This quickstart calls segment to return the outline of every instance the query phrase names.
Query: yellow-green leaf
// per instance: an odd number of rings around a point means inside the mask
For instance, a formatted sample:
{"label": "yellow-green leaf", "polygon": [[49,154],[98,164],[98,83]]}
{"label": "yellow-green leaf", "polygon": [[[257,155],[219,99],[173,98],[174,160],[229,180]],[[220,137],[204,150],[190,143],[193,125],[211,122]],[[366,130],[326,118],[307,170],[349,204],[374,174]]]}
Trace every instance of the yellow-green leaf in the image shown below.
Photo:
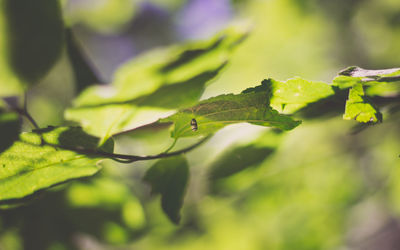
{"label": "yellow-green leaf", "polygon": [[143,121],[154,122],[157,118],[151,120],[139,117],[146,109],[146,113],[157,112],[165,116],[165,112],[195,104],[201,96],[206,86],[222,71],[230,57],[233,50],[247,34],[247,30],[235,30],[231,29],[217,35],[209,40],[200,42],[195,42],[149,52],[125,64],[116,73],[112,85],[91,87],[82,92],[80,96],[74,101],[74,106],[65,112],[66,119],[79,122],[87,132],[103,138],[107,138],[115,133],[142,125]]}
{"label": "yellow-green leaf", "polygon": [[[39,190],[73,179],[92,175],[99,171],[100,167],[98,163],[102,158],[98,156],[92,156],[82,153],[82,150],[93,150],[97,149],[99,139],[95,137],[87,135],[79,127],[49,127],[49,128],[22,133],[18,141],[0,155],[0,203],[6,203],[11,200],[19,199],[32,194]],[[101,149],[102,151],[113,152],[113,143],[110,139]]]}
{"label": "yellow-green leaf", "polygon": [[[291,130],[297,126],[302,122],[293,120],[290,116],[281,114],[269,106],[270,90],[269,81],[265,81],[257,87],[248,89],[237,95],[230,94],[217,96],[200,102],[195,106],[181,110],[177,113],[169,117],[160,120],[160,122],[173,122],[171,136],[175,138],[203,135],[209,135],[230,124],[241,123],[245,122],[257,125],[272,127],[278,128],[282,130]],[[193,126],[192,118],[196,123],[196,127]]]}
{"label": "yellow-green leaf", "polygon": [[382,115],[372,104],[366,97],[363,88],[362,84],[356,84],[350,89],[349,94],[348,100],[346,102],[345,114],[343,115],[343,119],[350,120],[354,119],[358,121],[358,122],[367,123],[371,122],[375,123],[382,120]]}

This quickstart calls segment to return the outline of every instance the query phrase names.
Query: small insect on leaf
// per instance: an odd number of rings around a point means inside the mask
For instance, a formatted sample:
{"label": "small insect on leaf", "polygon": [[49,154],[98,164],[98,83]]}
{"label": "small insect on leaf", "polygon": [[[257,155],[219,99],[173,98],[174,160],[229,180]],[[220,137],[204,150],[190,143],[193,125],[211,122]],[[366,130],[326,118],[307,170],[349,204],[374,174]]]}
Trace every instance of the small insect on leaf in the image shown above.
{"label": "small insect on leaf", "polygon": [[198,129],[198,127],[196,119],[193,118],[190,123],[192,131],[197,131]]}

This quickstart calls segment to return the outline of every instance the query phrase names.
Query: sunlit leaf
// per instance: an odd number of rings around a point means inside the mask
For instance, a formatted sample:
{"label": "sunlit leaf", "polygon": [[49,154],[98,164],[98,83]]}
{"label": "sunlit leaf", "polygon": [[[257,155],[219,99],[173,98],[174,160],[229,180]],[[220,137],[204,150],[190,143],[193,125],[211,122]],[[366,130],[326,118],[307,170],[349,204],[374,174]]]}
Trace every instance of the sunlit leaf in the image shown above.
{"label": "sunlit leaf", "polygon": [[65,114],[66,118],[72,120],[78,120],[82,126],[88,133],[99,136],[101,138],[100,145],[106,141],[112,135],[130,128],[138,127],[155,121],[158,117],[170,114],[172,112],[162,109],[147,107],[138,108],[129,104],[117,104],[115,105],[107,105],[103,107],[95,108],[84,108],[68,109]]}
{"label": "sunlit leaf", "polygon": [[271,105],[276,109],[282,108],[283,111],[288,112],[293,112],[307,105],[307,104],[316,102],[322,99],[326,98],[335,94],[335,93],[332,87],[326,83],[323,82],[309,81],[296,77],[297,78],[290,79],[285,82],[282,82],[271,79],[269,79],[272,85],[272,90]]}
{"label": "sunlit leaf", "polygon": [[146,173],[144,180],[150,183],[152,188],[152,193],[157,193],[161,194],[161,203],[163,210],[172,222],[178,224],[180,220],[180,210],[182,206],[189,175],[189,169],[187,161],[184,156],[175,156],[177,157],[166,158],[159,161],[150,168]]}
{"label": "sunlit leaf", "polygon": [[[174,122],[171,134],[173,138],[186,137],[211,134],[228,125],[232,124],[245,122],[257,125],[273,127],[283,130],[291,130],[297,126],[302,122],[296,121],[286,115],[280,114],[269,106],[269,99],[270,93],[268,81],[265,81],[257,87],[248,89],[237,95],[230,94],[228,95],[222,95],[205,100],[190,108],[183,109],[171,116],[160,120],[160,122]],[[197,128],[193,129],[191,122],[194,118],[197,124]]]}
{"label": "sunlit leaf", "polygon": [[[152,51],[125,64],[116,72],[114,82],[109,86],[99,86],[88,88],[74,101],[74,106],[66,111],[65,115],[67,119],[79,122],[87,132],[105,138],[115,133],[141,125],[132,121],[142,109],[149,108],[164,111],[192,105],[200,98],[205,88],[221,71],[225,66],[233,50],[247,34],[247,30],[228,30],[207,41],[191,43],[164,49]],[[99,119],[107,120],[107,122],[99,121]]]}
{"label": "sunlit leaf", "polygon": [[[10,200],[22,198],[39,190],[73,179],[92,175],[99,171],[100,167],[97,163],[102,159],[99,157],[92,157],[73,150],[73,149],[80,150],[86,149],[93,150],[97,148],[99,139],[85,134],[80,128],[74,127],[49,127],[49,128],[22,133],[18,141],[0,155],[0,201],[4,203]],[[113,152],[113,143],[110,139],[101,149],[108,152]]]}
{"label": "sunlit leaf", "polygon": [[352,87],[349,92],[349,97],[346,103],[345,113],[343,116],[344,119],[349,120],[355,119],[359,122],[367,123],[368,122],[374,122],[382,121],[382,115],[372,104],[366,97],[363,88],[362,84],[357,84]]}

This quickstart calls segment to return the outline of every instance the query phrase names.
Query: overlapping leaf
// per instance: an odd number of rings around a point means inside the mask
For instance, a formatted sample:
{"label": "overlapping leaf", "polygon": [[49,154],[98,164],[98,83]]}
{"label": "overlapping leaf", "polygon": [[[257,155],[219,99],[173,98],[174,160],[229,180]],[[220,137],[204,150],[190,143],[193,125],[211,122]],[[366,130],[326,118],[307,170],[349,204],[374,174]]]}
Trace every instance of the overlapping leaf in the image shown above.
{"label": "overlapping leaf", "polygon": [[382,120],[382,116],[380,113],[371,103],[366,97],[363,88],[362,84],[357,84],[352,87],[349,92],[349,97],[346,103],[345,113],[343,116],[344,119],[349,120],[355,119],[359,122],[365,123],[370,122],[377,122]]}
{"label": "overlapping leaf", "polygon": [[341,89],[345,89],[350,88],[349,93],[349,97],[346,103],[346,109],[343,118],[348,120],[353,119],[363,123],[373,123],[382,121],[382,116],[377,107],[368,96],[373,97],[377,96],[385,98],[388,97],[395,97],[400,95],[400,68],[396,68],[376,70],[369,70],[354,66],[345,69],[339,72],[339,76],[334,79],[333,84]]}
{"label": "overlapping leaf", "polygon": [[271,79],[269,79],[272,85],[272,91],[271,104],[274,108],[281,109],[286,112],[291,113],[307,105],[307,104],[316,102],[322,99],[326,98],[335,94],[333,88],[328,84],[323,82],[309,81],[296,77],[297,78],[290,79],[285,82],[282,82]]}
{"label": "overlapping leaf", "polygon": [[163,210],[172,222],[178,224],[180,220],[180,210],[183,204],[183,201],[189,176],[189,169],[187,161],[183,155],[164,159],[159,161],[148,170],[145,175],[144,180],[150,183],[152,188],[152,193],[157,193],[161,194],[161,204]]}
{"label": "overlapping leaf", "polygon": [[342,89],[349,88],[359,83],[365,86],[370,86],[379,85],[383,83],[400,82],[400,68],[383,69],[373,70],[369,70],[365,69],[355,66],[351,66],[339,72],[339,76],[335,78],[333,82],[335,86],[337,86]]}
{"label": "overlapping leaf", "polygon": [[[3,203],[12,200],[22,198],[39,190],[50,187],[68,180],[95,174],[100,168],[97,164],[101,158],[80,153],[83,150],[95,150],[98,144],[99,138],[87,135],[80,128],[74,127],[51,127],[21,134],[19,140],[0,155],[0,202]],[[113,142],[109,139],[100,150],[109,152],[113,152]]]}
{"label": "overlapping leaf", "polygon": [[[222,95],[205,100],[190,108],[183,109],[171,116],[160,120],[161,123],[166,122],[173,122],[171,136],[175,138],[203,135],[209,135],[230,124],[246,122],[257,125],[273,127],[283,130],[291,130],[297,126],[302,122],[293,120],[290,116],[281,114],[269,106],[270,90],[270,86],[269,81],[264,81],[262,84],[254,88],[247,89],[240,94],[236,95],[231,94],[227,95]],[[197,129],[193,129],[191,122],[194,118],[197,123]]]}
{"label": "overlapping leaf", "polygon": [[[138,125],[136,117],[145,107],[153,111],[163,111],[193,105],[200,97],[206,85],[223,69],[229,58],[233,48],[242,40],[248,31],[234,29],[220,34],[208,41],[188,44],[183,46],[153,51],[125,64],[116,72],[114,81],[111,86],[94,87],[87,89],[76,99],[74,107],[66,111],[65,115],[67,119],[79,122],[88,132],[104,138],[108,137],[117,132],[143,124],[144,119],[140,119],[143,123]],[[156,120],[153,116],[148,122]]]}

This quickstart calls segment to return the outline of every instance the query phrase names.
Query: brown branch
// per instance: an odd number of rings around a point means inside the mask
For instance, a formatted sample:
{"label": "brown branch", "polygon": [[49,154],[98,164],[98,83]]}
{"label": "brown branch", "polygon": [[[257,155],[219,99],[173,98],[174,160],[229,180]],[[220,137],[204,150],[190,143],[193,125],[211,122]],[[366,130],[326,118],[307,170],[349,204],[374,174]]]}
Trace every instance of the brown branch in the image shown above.
{"label": "brown branch", "polygon": [[211,138],[211,135],[202,139],[198,142],[190,146],[174,152],[157,154],[158,155],[142,156],[131,155],[119,154],[111,153],[94,149],[76,148],[63,146],[54,144],[46,143],[47,145],[73,151],[84,154],[89,155],[93,155],[100,156],[114,160],[118,162],[125,163],[130,163],[138,161],[157,159],[169,157],[178,155],[189,152],[199,146],[210,138]]}

